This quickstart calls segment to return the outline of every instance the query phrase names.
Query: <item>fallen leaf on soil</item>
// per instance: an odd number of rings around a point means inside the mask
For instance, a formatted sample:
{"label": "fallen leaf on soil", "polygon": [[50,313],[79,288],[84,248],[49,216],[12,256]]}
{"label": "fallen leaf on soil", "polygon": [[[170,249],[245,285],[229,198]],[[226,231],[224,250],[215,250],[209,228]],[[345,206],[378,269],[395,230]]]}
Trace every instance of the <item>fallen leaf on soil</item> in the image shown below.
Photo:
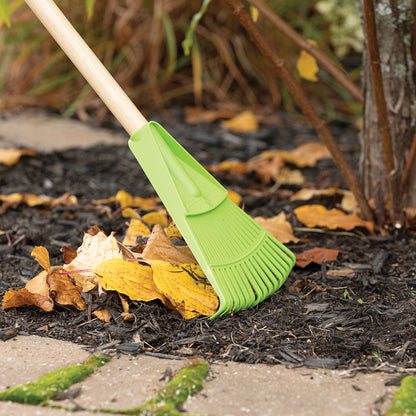
{"label": "fallen leaf on soil", "polygon": [[181,251],[170,241],[161,225],[158,224],[153,227],[152,233],[142,253],[142,258],[149,260],[163,260],[174,265],[197,263],[193,256],[185,254]]}
{"label": "fallen leaf on soil", "polygon": [[171,222],[167,228],[165,232],[169,239],[171,239],[182,240],[183,238],[179,230],[174,222]]}
{"label": "fallen leaf on soil", "polygon": [[164,297],[157,288],[153,280],[153,272],[150,266],[141,264],[136,262],[128,261],[121,259],[113,259],[102,262],[94,268],[94,273],[98,278],[102,286],[106,290],[112,290],[127,296],[132,300],[143,301],[150,301],[156,299],[164,301]]}
{"label": "fallen leaf on soil", "polygon": [[[15,193],[7,195],[0,195],[0,202],[2,202],[0,209],[0,213],[5,211],[9,208],[16,208],[19,204],[24,203],[31,207],[42,205],[49,205],[54,206],[58,205],[56,201],[68,194],[65,194],[61,197],[57,198],[53,198],[42,196],[38,196],[33,194],[27,193]],[[67,205],[76,205],[77,201],[76,197],[70,195],[68,201]]]}
{"label": "fallen leaf on soil", "polygon": [[3,309],[14,307],[19,307],[24,305],[28,306],[35,305],[48,312],[52,310],[54,306],[54,302],[61,305],[72,305],[82,311],[86,306],[80,294],[81,290],[74,285],[68,276],[59,274],[60,267],[50,267],[49,253],[43,246],[38,246],[33,249],[32,254],[41,266],[45,269],[26,284],[25,288],[16,291],[10,290],[4,295],[3,302]]}
{"label": "fallen leaf on soil", "polygon": [[133,197],[132,195],[121,189],[115,196],[106,199],[94,200],[92,201],[94,205],[108,204],[112,202],[118,202],[122,208],[130,207],[135,208],[146,210],[150,210],[156,208],[157,204],[160,200],[154,197],[150,198]]}
{"label": "fallen leaf on soil", "polygon": [[212,173],[224,172],[228,172],[240,175],[245,175],[248,171],[248,167],[247,162],[245,162],[234,160],[229,160],[221,162],[218,165],[206,167]]}
{"label": "fallen leaf on soil", "polygon": [[255,221],[279,241],[284,244],[291,242],[296,243],[300,240],[293,235],[293,230],[291,225],[286,219],[285,213],[281,212],[280,214],[276,216],[271,218],[259,217],[254,218]]}
{"label": "fallen leaf on soil", "polygon": [[229,199],[235,203],[235,204],[239,206],[240,205],[242,201],[242,197],[236,192],[232,190],[228,190],[228,195],[227,195]]}
{"label": "fallen leaf on soil", "polygon": [[121,213],[124,218],[132,218],[139,219],[140,217],[140,216],[136,210],[130,207],[128,207],[122,209]]}
{"label": "fallen leaf on soil", "polygon": [[375,226],[372,222],[363,220],[354,214],[348,215],[337,209],[333,209],[329,210],[321,205],[306,205],[296,208],[294,211],[299,221],[308,227],[325,227],[331,229],[336,229],[338,228],[346,230],[351,230],[357,227],[364,227],[372,234]]}
{"label": "fallen leaf on soil", "polygon": [[50,263],[49,254],[46,248],[42,246],[37,246],[33,249],[31,254],[44,270],[49,271],[50,269]]}
{"label": "fallen leaf on soil", "polygon": [[163,214],[159,212],[150,212],[142,217],[142,221],[146,224],[152,226],[158,224],[163,225],[161,226],[167,227],[168,225],[168,221],[167,217]]}
{"label": "fallen leaf on soil", "polygon": [[305,183],[305,179],[300,170],[296,169],[292,170],[285,167],[283,167],[275,178],[275,182],[286,185],[302,185]]}
{"label": "fallen leaf on soil", "polygon": [[153,278],[155,283],[158,288],[166,297],[177,311],[186,319],[190,319],[201,314],[209,316],[213,315],[218,308],[219,302],[217,295],[208,281],[199,265],[189,264],[174,266],[165,261],[157,260],[150,261],[153,271]]}
{"label": "fallen leaf on soil", "polygon": [[268,154],[268,157],[264,157],[264,154],[257,157],[253,158],[247,163],[249,171],[254,171],[259,178],[266,184],[272,180],[276,181],[281,169],[284,165],[284,162],[280,154],[276,153]]}
{"label": "fallen leaf on soil", "polygon": [[3,309],[13,308],[23,306],[36,306],[42,309],[47,312],[52,311],[53,307],[53,302],[50,298],[30,292],[25,288],[16,291],[11,289],[4,294],[2,305]]}
{"label": "fallen leaf on soil", "polygon": [[[315,58],[305,50],[301,50],[299,58],[298,58],[296,66],[298,70],[301,77],[307,80],[314,82],[319,81],[316,75],[319,69]],[[317,43],[313,40],[307,40],[316,47]]]}
{"label": "fallen leaf on soil", "polygon": [[107,323],[110,323],[111,319],[111,316],[108,310],[109,309],[103,309],[99,310],[96,310],[91,314],[98,319]]}
{"label": "fallen leaf on soil", "polygon": [[69,264],[72,260],[74,260],[77,255],[77,251],[67,246],[63,246],[60,251],[63,253],[64,257],[64,259],[63,259],[65,264]]}
{"label": "fallen leaf on soil", "polygon": [[138,239],[141,239],[145,237],[149,237],[151,233],[150,229],[140,220],[133,218],[130,223],[125,236],[122,243],[128,246],[133,246],[137,244]]}
{"label": "fallen leaf on soil", "polygon": [[333,261],[336,260],[340,250],[329,249],[316,247],[315,248],[308,250],[296,255],[296,265],[303,268],[313,262],[320,265],[323,262]]}
{"label": "fallen leaf on soil", "polygon": [[130,313],[129,308],[129,303],[120,293],[118,294],[122,305],[123,311],[121,314],[122,317],[124,321],[128,321],[134,319],[134,314]]}
{"label": "fallen leaf on soil", "polygon": [[0,163],[1,163],[7,166],[11,166],[15,164],[19,161],[22,156],[35,156],[36,152],[32,150],[28,149],[0,149]]}
{"label": "fallen leaf on soil", "polygon": [[257,119],[255,115],[250,111],[245,111],[228,120],[223,121],[222,124],[223,127],[231,130],[237,132],[252,132],[257,131],[259,127]]}
{"label": "fallen leaf on soil", "polygon": [[315,197],[324,196],[330,197],[336,195],[342,195],[341,206],[344,211],[350,212],[354,211],[357,207],[356,199],[355,198],[351,191],[331,187],[327,189],[309,189],[305,188],[298,191],[291,197],[291,201],[302,200],[309,200]]}
{"label": "fallen leaf on soil", "polygon": [[216,121],[220,119],[229,119],[235,115],[235,111],[227,109],[213,110],[208,110],[202,109],[198,107],[191,107],[187,106],[189,107],[185,107],[185,123],[189,124],[206,123],[211,123]]}
{"label": "fallen leaf on soil", "polygon": [[83,310],[87,307],[81,295],[81,288],[74,285],[71,279],[68,275],[60,274],[58,270],[54,272],[49,274],[47,278],[47,282],[49,286],[49,294],[53,299],[56,304],[61,305],[70,305],[74,307],[79,310]]}
{"label": "fallen leaf on soil", "polygon": [[98,233],[94,235],[88,233],[84,235],[83,242],[77,251],[77,255],[71,263],[64,265],[63,269],[68,272],[74,272],[69,274],[79,287],[81,287],[85,293],[94,289],[98,286],[98,280],[96,276],[91,270],[104,261],[109,259],[122,258],[122,254],[119,248],[117,240],[111,235],[107,237],[102,231],[98,231]]}

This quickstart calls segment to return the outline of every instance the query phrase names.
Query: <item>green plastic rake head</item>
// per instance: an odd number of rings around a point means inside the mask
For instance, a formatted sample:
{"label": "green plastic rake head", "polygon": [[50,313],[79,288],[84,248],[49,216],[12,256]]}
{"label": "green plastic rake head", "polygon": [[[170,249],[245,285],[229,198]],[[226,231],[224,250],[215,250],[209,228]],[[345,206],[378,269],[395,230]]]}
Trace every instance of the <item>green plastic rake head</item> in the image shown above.
{"label": "green plastic rake head", "polygon": [[25,0],[25,1],[125,129],[131,136],[129,146],[159,195],[215,290],[220,300],[219,308],[214,317],[248,308],[257,304],[276,291],[284,282],[295,262],[293,253],[271,236],[227,197],[227,191],[157,123],[147,121],[72,26],[52,0]]}
{"label": "green plastic rake head", "polygon": [[161,126],[154,122],[150,122],[136,132],[129,141],[130,148],[154,187],[215,290],[220,300],[220,306],[214,317],[244,309],[256,305],[278,289],[284,282],[295,262],[294,254],[269,234],[227,197],[228,191],[211,175]]}

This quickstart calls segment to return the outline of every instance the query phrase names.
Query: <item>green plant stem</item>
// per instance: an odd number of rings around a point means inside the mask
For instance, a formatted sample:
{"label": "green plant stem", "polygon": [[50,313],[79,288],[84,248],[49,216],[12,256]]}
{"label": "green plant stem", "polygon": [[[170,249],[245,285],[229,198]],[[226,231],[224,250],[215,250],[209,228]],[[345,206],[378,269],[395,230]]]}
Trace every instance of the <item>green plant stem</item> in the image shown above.
{"label": "green plant stem", "polygon": [[323,52],[299,34],[279,16],[262,0],[246,0],[252,5],[262,12],[265,17],[283,34],[295,43],[300,48],[306,51],[315,58],[328,73],[353,97],[360,103],[364,101],[361,89],[350,79],[342,69]]}
{"label": "green plant stem", "polygon": [[373,88],[377,111],[379,127],[382,140],[384,159],[389,196],[391,203],[391,218],[393,223],[396,228],[401,228],[403,224],[401,204],[400,202],[398,185],[397,181],[393,181],[393,176],[395,176],[395,168],[394,157],[390,124],[388,119],[387,108],[384,92],[383,84],[380,61],[380,56],[377,35],[374,5],[373,0],[363,0],[364,19],[367,39],[367,45],[370,61]]}
{"label": "green plant stem", "polygon": [[253,41],[262,54],[271,62],[278,74],[286,85],[297,103],[331,154],[338,168],[346,183],[354,195],[356,199],[362,215],[365,220],[373,221],[373,215],[357,177],[346,160],[341,150],[324,121],[317,112],[299,83],[285,66],[284,60],[279,57],[263,37],[247,11],[246,10],[240,0],[223,0],[230,8],[251,37]]}

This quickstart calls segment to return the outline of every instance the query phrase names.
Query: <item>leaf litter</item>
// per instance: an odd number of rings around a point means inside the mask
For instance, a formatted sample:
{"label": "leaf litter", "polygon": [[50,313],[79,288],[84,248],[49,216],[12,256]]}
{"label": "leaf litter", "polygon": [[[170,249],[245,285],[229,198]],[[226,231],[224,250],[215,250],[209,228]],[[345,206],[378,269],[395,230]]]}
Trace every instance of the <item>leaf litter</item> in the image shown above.
{"label": "leaf litter", "polygon": [[[321,190],[332,188],[339,191],[310,193],[306,204],[355,213],[354,204],[349,211],[341,205],[344,195],[342,181],[330,159],[318,158],[312,166],[300,167],[286,159],[283,168],[301,170],[306,185],[279,183],[275,174],[259,175],[245,167],[245,171],[221,170],[215,173],[222,182],[242,196],[241,206],[251,215],[272,222],[284,212],[284,221],[291,226],[291,235],[298,240],[286,243],[298,256],[315,247],[339,251],[336,259],[322,258],[302,268],[296,265],[282,289],[254,308],[211,321],[204,316],[184,319],[181,314],[166,307],[161,300],[139,301],[105,288],[99,277],[92,272],[99,264],[78,266],[90,270],[87,281],[94,284],[92,291],[80,293],[87,308],[79,310],[74,306],[58,304],[51,283],[51,274],[29,256],[35,247],[43,245],[49,254],[51,267],[65,267],[76,259],[86,230],[97,224],[107,238],[117,240],[117,251],[122,257],[116,261],[151,268],[151,263],[164,261],[134,257],[143,253],[154,227],[144,224],[143,220],[148,212],[165,213],[151,187],[126,148],[101,146],[81,151],[75,149],[47,155],[40,154],[10,166],[1,166],[2,194],[6,196],[14,193],[59,196],[69,193],[77,197],[76,205],[69,202],[53,206],[47,203],[30,207],[23,203],[8,207],[0,217],[1,297],[12,288],[16,292],[23,289],[33,277],[43,273],[29,288],[54,305],[49,313],[33,306],[0,310],[0,335],[15,331],[60,338],[98,347],[111,343],[120,350],[172,356],[202,356],[208,359],[231,360],[249,363],[281,363],[313,367],[385,369],[414,368],[415,338],[415,239],[411,230],[400,236],[373,236],[366,224],[356,225],[349,230],[339,225],[302,223],[295,210],[305,205],[305,198],[300,199],[293,197],[301,188]],[[206,140],[207,136],[220,138],[223,131],[211,125],[180,126],[174,137],[193,136],[182,143],[194,153],[200,153],[204,164],[214,166],[226,160],[248,161],[269,148],[271,136],[284,152],[303,145],[307,136],[313,141],[314,136],[302,127],[300,132],[282,124],[277,135],[271,126],[258,132],[238,133],[239,140],[228,141],[228,135],[221,139],[222,146]],[[343,128],[337,133],[352,161],[357,149],[352,143],[356,133]],[[188,255],[178,232],[172,223],[164,231],[174,248]],[[94,318],[91,312],[100,312],[110,317],[109,322]],[[121,211],[130,207],[137,215],[124,217]],[[274,163],[273,156],[265,152],[264,157]],[[74,281],[66,272],[58,274]]]}

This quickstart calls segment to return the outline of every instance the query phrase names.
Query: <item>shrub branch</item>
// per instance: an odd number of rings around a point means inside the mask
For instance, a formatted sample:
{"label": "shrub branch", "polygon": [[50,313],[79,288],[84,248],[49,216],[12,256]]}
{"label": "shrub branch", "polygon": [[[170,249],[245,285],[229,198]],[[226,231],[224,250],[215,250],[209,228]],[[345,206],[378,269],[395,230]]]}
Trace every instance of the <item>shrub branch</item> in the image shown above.
{"label": "shrub branch", "polygon": [[272,64],[276,71],[288,88],[297,103],[331,154],[338,168],[346,183],[354,195],[356,199],[362,215],[365,220],[373,220],[372,212],[366,199],[361,185],[352,169],[346,160],[342,152],[324,121],[316,111],[299,83],[285,66],[284,60],[279,57],[263,37],[247,11],[246,10],[240,0],[224,0],[225,2],[239,20],[241,24],[246,30],[259,50]]}
{"label": "shrub branch", "polygon": [[262,0],[246,0],[252,5],[262,12],[265,17],[283,34],[295,43],[300,48],[306,51],[315,58],[328,73],[353,97],[360,103],[363,103],[363,95],[361,90],[346,74],[339,66],[324,53],[310,42],[304,38],[298,33],[279,16]]}

